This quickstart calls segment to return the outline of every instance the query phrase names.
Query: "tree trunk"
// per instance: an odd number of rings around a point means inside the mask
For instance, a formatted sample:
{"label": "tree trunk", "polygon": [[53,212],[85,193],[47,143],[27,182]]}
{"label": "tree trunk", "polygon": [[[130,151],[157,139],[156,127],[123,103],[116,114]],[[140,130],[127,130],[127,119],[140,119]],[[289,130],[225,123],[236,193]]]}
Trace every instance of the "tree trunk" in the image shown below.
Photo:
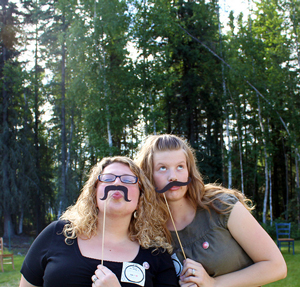
{"label": "tree trunk", "polygon": [[62,63],[61,67],[62,71],[61,82],[61,138],[62,142],[61,155],[61,160],[62,186],[62,191],[60,199],[59,209],[58,213],[58,217],[61,215],[66,206],[66,134],[65,113],[65,48],[65,34],[66,28],[65,21],[65,17],[63,14],[62,19],[63,31],[62,48],[61,46],[62,57]]}
{"label": "tree trunk", "polygon": [[238,129],[238,133],[239,149],[240,165],[241,181],[241,189],[243,195],[244,193],[244,182],[243,167],[242,151],[242,147],[240,135],[239,128]]}
{"label": "tree trunk", "polygon": [[[2,189],[1,191],[3,195],[3,203],[2,201],[4,220],[4,233],[3,237],[9,237],[13,235],[13,228],[9,228],[11,221],[11,213],[9,201],[11,196],[9,178],[10,178],[9,173],[9,138],[8,115],[8,107],[9,103],[7,89],[7,79],[5,75],[4,68],[6,64],[7,58],[7,50],[4,44],[2,42],[2,57],[3,65],[1,68],[3,74],[2,93],[2,130],[1,147],[2,159],[1,163],[2,175]],[[5,2],[2,2],[2,11],[3,25],[6,26],[6,11]]]}
{"label": "tree trunk", "polygon": [[6,208],[4,211],[4,232],[3,237],[6,238],[14,237],[15,236],[14,227],[12,223],[12,220],[11,215]]}
{"label": "tree trunk", "polygon": [[[106,103],[110,102],[109,101],[107,93],[107,82],[105,70],[106,68],[106,59],[104,47],[103,43],[102,44],[101,42],[100,46],[101,51],[99,53],[99,49],[97,48],[99,55],[99,61],[100,71],[103,71],[103,83],[104,97],[106,101]],[[107,130],[107,134],[109,147],[110,149],[109,154],[112,155],[111,147],[113,146],[112,137],[110,125],[110,114],[109,105],[107,103],[106,107],[106,112]],[[96,28],[97,8],[97,4],[96,0],[95,0],[94,5],[94,33],[96,45],[98,47],[97,43],[98,35],[96,35],[96,31],[95,26]],[[102,51],[103,64],[102,66],[101,62],[101,53]],[[102,42],[103,42],[103,31],[101,36]]]}
{"label": "tree trunk", "polygon": [[298,158],[298,150],[296,147],[295,156],[295,164],[296,180],[296,190],[297,198],[298,214],[298,229],[300,229],[300,206],[299,208],[300,204],[300,192],[299,179],[299,175]]}
{"label": "tree trunk", "polygon": [[[36,171],[39,178],[40,166],[39,143],[39,105],[38,82],[38,29],[36,24],[35,37],[35,55],[34,88],[34,139],[35,155],[35,159]],[[42,228],[42,222],[41,224],[42,219],[41,212],[41,197],[40,192],[41,192],[39,183],[36,186],[36,198],[35,202],[36,220],[36,234],[39,234]],[[38,182],[41,182],[39,180],[38,178]]]}
{"label": "tree trunk", "polygon": [[286,185],[286,205],[285,220],[288,221],[289,215],[289,193],[288,176],[288,160],[287,155],[286,153],[283,138],[282,140],[282,146],[284,155],[285,163],[285,169]]}
{"label": "tree trunk", "polygon": [[74,126],[74,106],[72,106],[72,110],[71,123],[70,133],[69,137],[68,146],[67,156],[66,163],[66,178],[68,181],[68,170],[70,165],[71,157],[71,148],[72,144],[71,146],[73,136]]}
{"label": "tree trunk", "polygon": [[257,93],[258,112],[259,116],[259,120],[262,133],[262,139],[264,148],[265,164],[265,191],[263,207],[263,223],[266,223],[267,208],[268,194],[269,181],[268,180],[269,177],[268,172],[269,174],[268,165],[268,157],[266,147],[266,142],[264,138],[265,130],[264,132],[264,127],[262,121],[261,112],[260,107],[259,96]]}
{"label": "tree trunk", "polygon": [[[107,117],[106,115],[107,121],[107,128],[108,140],[110,151],[110,155],[112,155],[112,153],[111,148],[113,144],[112,142],[112,138],[110,124],[110,113],[109,106],[107,103],[106,107]],[[107,88],[107,84],[105,70],[105,54],[103,50],[103,59],[104,63],[103,67],[104,83],[103,81],[104,87],[104,96],[108,103]]]}
{"label": "tree trunk", "polygon": [[296,10],[296,6],[293,6],[292,19],[293,27],[292,27],[295,34],[294,41],[295,39],[296,48],[296,50],[298,62],[299,69],[300,67],[300,52],[298,40],[298,35],[297,30],[298,30],[296,26],[298,23],[295,19]]}
{"label": "tree trunk", "polygon": [[[229,189],[232,188],[232,170],[231,151],[231,145],[229,127],[229,116],[227,112],[226,119],[226,130],[228,142],[228,187]],[[220,53],[221,57],[223,57],[222,50],[222,36],[220,19],[219,10],[219,5],[217,5],[218,25],[219,34],[220,48]],[[222,81],[223,95],[225,100],[227,99],[226,90],[226,82],[224,72],[224,65],[225,64],[221,63],[222,73]]]}
{"label": "tree trunk", "polygon": [[228,188],[230,189],[232,186],[232,170],[231,153],[231,143],[229,131],[229,120],[227,116],[226,118],[226,128],[228,143]]}
{"label": "tree trunk", "polygon": [[273,213],[272,198],[272,178],[271,167],[269,167],[269,199],[270,215],[270,225],[273,226]]}
{"label": "tree trunk", "polygon": [[22,211],[21,209],[19,217],[18,230],[18,235],[22,234],[23,232],[23,227],[24,211],[22,207]]}

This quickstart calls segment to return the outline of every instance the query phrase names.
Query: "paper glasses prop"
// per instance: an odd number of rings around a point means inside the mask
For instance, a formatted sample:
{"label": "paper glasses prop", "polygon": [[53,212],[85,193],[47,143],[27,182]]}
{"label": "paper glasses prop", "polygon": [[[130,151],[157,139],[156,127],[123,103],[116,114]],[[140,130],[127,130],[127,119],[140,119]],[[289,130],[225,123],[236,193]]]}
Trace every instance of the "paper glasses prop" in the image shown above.
{"label": "paper glasses prop", "polygon": [[191,178],[189,177],[187,182],[173,181],[167,184],[163,189],[159,190],[155,189],[157,193],[163,193],[164,198],[167,206],[174,229],[179,243],[184,257],[185,260],[186,258],[186,256],[183,248],[181,242],[180,238],[177,231],[176,226],[171,213],[167,200],[165,194],[165,192],[174,186],[184,186],[188,185],[191,181]]}

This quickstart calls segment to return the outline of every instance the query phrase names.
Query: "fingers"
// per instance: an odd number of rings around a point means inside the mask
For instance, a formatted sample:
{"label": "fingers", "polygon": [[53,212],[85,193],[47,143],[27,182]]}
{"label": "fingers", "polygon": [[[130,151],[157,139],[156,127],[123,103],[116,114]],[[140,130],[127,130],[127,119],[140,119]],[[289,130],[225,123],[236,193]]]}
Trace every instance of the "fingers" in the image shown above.
{"label": "fingers", "polygon": [[106,287],[121,287],[121,285],[119,283],[118,279],[114,273],[109,269],[106,267],[102,265],[98,265],[94,275],[91,278],[93,282],[92,285],[92,287],[99,287],[97,286]]}
{"label": "fingers", "polygon": [[199,286],[195,283],[187,282],[182,282],[180,279],[179,282],[180,287],[197,287]]}
{"label": "fingers", "polygon": [[200,272],[195,272],[197,271],[193,268],[188,268],[184,274],[180,276],[180,286],[193,287],[195,287],[200,286],[196,284],[200,282],[199,281],[200,277],[196,276],[198,275],[196,274]]}
{"label": "fingers", "polygon": [[214,286],[215,280],[215,279],[209,276],[202,264],[197,262],[190,259],[186,259],[184,263],[183,269],[181,274],[180,277],[180,286],[187,287],[191,287],[210,286]]}
{"label": "fingers", "polygon": [[111,270],[106,267],[102,265],[98,265],[97,267],[97,271],[96,269],[95,273],[98,277],[99,274],[99,276],[103,275],[107,275],[111,273],[112,273]]}
{"label": "fingers", "polygon": [[179,285],[182,287],[198,287],[198,285],[194,283],[189,282],[187,283],[180,281],[179,280]]}
{"label": "fingers", "polygon": [[111,273],[111,270],[106,267],[103,265],[98,265],[97,268],[97,270],[99,270],[104,274]]}
{"label": "fingers", "polygon": [[195,261],[190,259],[186,259],[184,262],[183,269],[181,273],[181,276],[186,276],[184,277],[192,276],[196,276],[196,272],[203,269],[203,265]]}
{"label": "fingers", "polygon": [[182,272],[180,276],[180,286],[185,287],[196,287],[201,286],[200,284],[203,276],[203,272],[204,268],[203,268],[202,264],[190,259],[185,259],[184,264]]}
{"label": "fingers", "polygon": [[96,286],[96,282],[98,279],[98,278],[95,274],[91,277],[93,284],[92,282],[92,287],[95,287]]}
{"label": "fingers", "polygon": [[93,282],[94,284],[97,279],[98,281],[98,277],[95,275],[94,274],[91,278]]}
{"label": "fingers", "polygon": [[101,265],[98,265],[96,271],[95,269],[95,273],[91,278],[92,282],[93,282],[92,286],[95,287],[95,286],[99,286],[99,285],[105,276],[105,271],[109,270],[110,271],[109,269]]}

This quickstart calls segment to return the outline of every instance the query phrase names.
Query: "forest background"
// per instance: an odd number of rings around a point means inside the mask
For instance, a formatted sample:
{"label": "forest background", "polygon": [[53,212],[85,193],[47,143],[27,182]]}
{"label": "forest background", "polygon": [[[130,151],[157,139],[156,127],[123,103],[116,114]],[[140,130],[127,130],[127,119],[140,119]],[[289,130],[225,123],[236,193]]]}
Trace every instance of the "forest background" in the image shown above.
{"label": "forest background", "polygon": [[[0,177],[0,233],[7,237],[22,234],[36,235],[51,221],[57,219],[65,209],[77,199],[90,167],[106,155],[125,155],[133,158],[146,136],[150,134],[172,133],[184,137],[196,151],[199,168],[206,182],[216,182],[241,191],[257,205],[253,215],[268,229],[277,221],[293,222],[294,229],[299,231],[300,223],[299,153],[300,131],[299,117],[300,107],[299,87],[300,65],[300,0],[274,0],[248,1],[248,17],[230,12],[225,24],[220,21],[218,1],[164,0],[31,0],[14,1],[0,0],[0,85],[1,95],[0,152],[1,156]],[[23,58],[27,52],[32,52],[30,59]]]}

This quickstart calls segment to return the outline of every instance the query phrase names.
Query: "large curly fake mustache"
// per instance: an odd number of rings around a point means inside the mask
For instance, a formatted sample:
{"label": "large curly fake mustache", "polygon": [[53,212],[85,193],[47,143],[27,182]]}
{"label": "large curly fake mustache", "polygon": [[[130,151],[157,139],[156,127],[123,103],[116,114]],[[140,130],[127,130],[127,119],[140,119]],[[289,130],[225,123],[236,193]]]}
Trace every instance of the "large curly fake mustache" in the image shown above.
{"label": "large curly fake mustache", "polygon": [[155,191],[158,193],[163,193],[165,192],[174,186],[185,186],[187,185],[191,182],[191,178],[189,177],[187,182],[173,181],[167,184],[163,189],[159,190],[156,187]]}
{"label": "large curly fake mustache", "polygon": [[117,185],[108,185],[110,186],[106,186],[104,190],[104,196],[99,200],[103,200],[107,199],[108,196],[108,192],[113,190],[122,191],[124,194],[124,200],[128,202],[132,201],[128,199],[128,191],[127,187],[121,185],[115,186]]}

